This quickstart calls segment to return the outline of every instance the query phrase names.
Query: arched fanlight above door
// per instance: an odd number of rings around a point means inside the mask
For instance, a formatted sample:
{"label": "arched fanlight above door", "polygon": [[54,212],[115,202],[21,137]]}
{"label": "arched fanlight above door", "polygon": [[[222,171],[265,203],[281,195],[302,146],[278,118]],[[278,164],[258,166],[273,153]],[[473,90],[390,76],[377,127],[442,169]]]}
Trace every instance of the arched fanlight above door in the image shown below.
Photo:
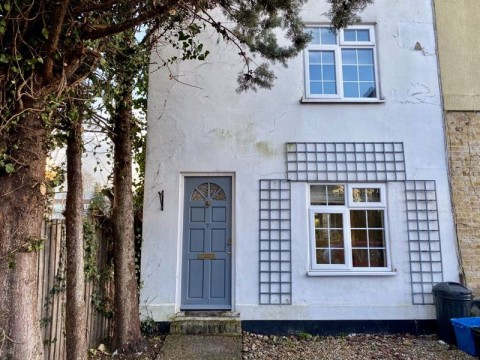
{"label": "arched fanlight above door", "polygon": [[218,185],[214,183],[203,183],[194,188],[191,197],[191,201],[205,201],[208,206],[211,201],[226,201],[226,195],[223,189]]}

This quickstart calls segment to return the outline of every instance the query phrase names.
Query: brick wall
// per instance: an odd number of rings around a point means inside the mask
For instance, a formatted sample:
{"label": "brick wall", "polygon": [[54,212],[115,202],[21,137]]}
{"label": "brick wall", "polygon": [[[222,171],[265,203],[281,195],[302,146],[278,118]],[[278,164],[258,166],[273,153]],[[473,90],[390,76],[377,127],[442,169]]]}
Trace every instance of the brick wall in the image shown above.
{"label": "brick wall", "polygon": [[449,150],[452,189],[458,240],[467,286],[473,289],[476,296],[480,296],[480,113],[470,112],[447,112],[446,118],[447,126],[447,139]]}

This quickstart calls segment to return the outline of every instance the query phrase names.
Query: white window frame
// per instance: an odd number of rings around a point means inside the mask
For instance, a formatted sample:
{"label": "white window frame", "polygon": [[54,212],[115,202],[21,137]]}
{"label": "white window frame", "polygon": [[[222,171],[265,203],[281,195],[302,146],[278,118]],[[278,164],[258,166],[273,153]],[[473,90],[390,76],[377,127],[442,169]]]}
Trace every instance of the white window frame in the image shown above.
{"label": "white window frame", "polygon": [[[336,275],[390,275],[395,274],[392,269],[388,231],[388,216],[386,202],[387,193],[385,184],[371,184],[343,183],[339,184],[335,183],[321,183],[317,184],[308,184],[309,223],[310,245],[310,271],[306,273],[311,276]],[[372,210],[375,209],[382,210],[384,218],[383,220],[386,263],[386,267],[353,267],[353,263],[351,233],[350,210]],[[315,224],[314,218],[316,213],[333,213],[342,214],[343,218],[343,232],[345,255],[345,264],[317,264],[316,257]],[[343,185],[345,190],[345,205],[310,205],[310,191],[311,185],[319,185],[326,186]],[[353,188],[376,188],[380,189],[380,202],[361,203],[353,202]]]}
{"label": "white window frame", "polygon": [[[326,45],[312,44],[310,43],[304,51],[304,80],[305,102],[313,101],[322,102],[355,102],[359,103],[372,102],[383,102],[380,97],[379,74],[379,69],[377,57],[377,49],[375,29],[375,25],[352,25],[346,30],[369,30],[370,37],[370,41],[344,41],[344,30],[342,29],[337,32],[336,39],[336,45],[330,44]],[[363,97],[344,97],[342,64],[341,59],[341,49],[373,49],[373,55],[376,97],[371,98]],[[309,51],[333,51],[335,60],[335,70],[337,94],[310,94]],[[329,25],[315,25],[306,25],[306,29],[311,28],[329,28]]]}

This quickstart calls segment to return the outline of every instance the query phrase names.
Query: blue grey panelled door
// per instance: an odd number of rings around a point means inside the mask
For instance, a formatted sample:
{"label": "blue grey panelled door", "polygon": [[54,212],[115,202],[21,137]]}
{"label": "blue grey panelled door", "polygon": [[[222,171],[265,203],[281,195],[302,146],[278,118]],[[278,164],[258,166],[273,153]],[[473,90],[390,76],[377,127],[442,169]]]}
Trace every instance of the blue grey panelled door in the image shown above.
{"label": "blue grey panelled door", "polygon": [[186,177],[185,182],[182,272],[182,291],[181,310],[217,310],[231,309],[231,259],[232,243],[231,239],[232,189],[232,181],[230,177]]}

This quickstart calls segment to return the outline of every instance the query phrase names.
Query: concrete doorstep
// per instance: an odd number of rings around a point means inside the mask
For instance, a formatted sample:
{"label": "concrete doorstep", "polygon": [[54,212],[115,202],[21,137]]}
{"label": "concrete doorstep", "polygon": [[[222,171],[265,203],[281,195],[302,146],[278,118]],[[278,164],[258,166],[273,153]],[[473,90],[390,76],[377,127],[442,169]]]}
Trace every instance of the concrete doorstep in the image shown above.
{"label": "concrete doorstep", "polygon": [[163,345],[158,359],[165,360],[242,360],[242,337],[238,335],[188,335],[172,334],[167,336]]}

